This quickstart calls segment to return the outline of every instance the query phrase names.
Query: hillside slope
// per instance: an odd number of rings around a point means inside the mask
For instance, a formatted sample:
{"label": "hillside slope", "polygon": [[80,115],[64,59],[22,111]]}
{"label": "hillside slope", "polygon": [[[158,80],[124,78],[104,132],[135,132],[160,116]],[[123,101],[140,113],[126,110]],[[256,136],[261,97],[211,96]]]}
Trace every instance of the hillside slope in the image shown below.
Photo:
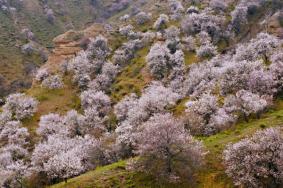
{"label": "hillside slope", "polygon": [[209,153],[206,158],[206,167],[196,174],[195,175],[196,181],[194,186],[191,182],[185,183],[183,182],[179,184],[168,184],[157,181],[152,177],[145,174],[126,170],[126,166],[127,161],[123,161],[99,168],[78,177],[73,178],[61,183],[51,186],[51,188],[80,188],[95,187],[99,188],[124,187],[133,187],[137,188],[142,187],[146,187],[150,188],[157,187],[172,187],[187,188],[191,187],[206,188],[208,187],[213,188],[230,188],[234,187],[230,179],[226,175],[223,168],[222,159],[222,153],[225,146],[229,143],[234,143],[242,139],[250,136],[257,131],[265,128],[282,126],[283,122],[283,100],[281,99],[277,101],[276,106],[263,116],[260,120],[254,119],[247,123],[243,122],[239,123],[231,129],[215,135],[207,137],[200,137]]}
{"label": "hillside slope", "polygon": [[[34,71],[46,61],[50,50],[55,46],[52,41],[54,37],[71,29],[82,29],[97,21],[102,21],[122,10],[128,7],[128,3],[122,6],[118,6],[121,1],[111,1],[113,0],[102,1],[80,0],[81,1],[55,0],[42,1],[40,0],[30,0],[20,1],[9,0],[5,1],[0,1],[0,86],[0,97],[23,88],[27,88],[31,86],[31,81]],[[30,53],[23,52],[22,47],[28,43],[32,48]]]}
{"label": "hillside slope", "polygon": [[[0,186],[30,188],[45,187],[55,188],[120,187],[170,187],[229,188],[236,187],[225,171],[223,160],[223,152],[227,145],[251,137],[255,132],[269,128],[282,127],[283,123],[282,71],[283,47],[283,27],[280,23],[280,10],[272,4],[283,6],[282,2],[274,0],[266,2],[266,10],[259,6],[250,10],[248,19],[237,35],[231,29],[231,12],[237,5],[238,1],[227,0],[228,4],[221,13],[216,5],[215,11],[207,7],[214,7],[206,1],[199,3],[182,2],[186,10],[181,12],[182,16],[173,14],[167,1],[153,1],[132,1],[131,6],[114,13],[113,17],[100,12],[97,14],[110,18],[104,23],[95,23],[82,30],[70,30],[56,37],[52,41],[46,36],[56,34],[47,32],[42,39],[17,41],[21,45],[28,41],[40,48],[50,55],[45,60],[42,53],[22,54],[19,48],[1,48],[5,54],[17,49],[12,57],[21,59],[2,72],[12,79],[23,73],[16,66],[22,67],[24,61],[33,63],[46,60],[37,73],[29,89],[23,91],[28,96],[15,103],[7,98],[0,110]],[[156,145],[165,143],[165,149],[149,158],[157,163],[150,163],[156,168],[151,171],[151,166],[133,166],[134,162],[147,157],[146,153],[139,153],[146,146],[141,142],[143,134]],[[177,148],[199,146],[203,144],[203,148],[191,149],[185,156],[172,160],[172,166],[181,161],[181,168],[175,172],[164,167],[163,160],[167,158],[168,147]],[[196,150],[201,150],[204,164],[191,169],[186,159],[199,162],[194,156]],[[58,18],[50,27],[59,27],[76,18],[60,18],[60,13],[56,13]],[[193,15],[202,22],[201,30],[191,31],[192,25],[185,25],[194,21]],[[18,113],[28,112],[34,106],[28,104],[35,99],[34,111],[21,119],[15,116]],[[67,1],[73,5],[83,5],[85,12],[91,13],[85,1]],[[169,138],[166,142],[157,141],[163,130]],[[170,117],[169,122],[171,130],[167,132],[166,121],[157,117]],[[19,139],[25,140],[20,142],[13,136],[21,130]],[[180,135],[170,135],[181,126]],[[148,21],[142,24],[137,23],[140,17]],[[49,7],[60,5],[48,0]],[[103,1],[109,5],[104,5],[112,10],[111,1]],[[11,27],[11,36],[14,36],[16,27]],[[24,5],[27,8],[34,8],[34,3]],[[144,134],[145,129],[159,127]],[[88,22],[87,15],[79,23]],[[92,1],[94,7],[98,5],[99,1]],[[38,34],[45,28],[39,26]],[[171,140],[170,136],[175,143],[166,145]],[[18,155],[13,154],[18,150],[22,152]],[[1,83],[9,85],[8,80]],[[13,38],[4,45],[13,42]],[[44,47],[51,47],[48,52]],[[159,167],[166,172],[159,172]],[[73,13],[82,16],[78,11]],[[22,105],[18,111],[17,105]],[[20,146],[14,150],[14,145]],[[30,83],[22,86],[29,87]],[[176,155],[183,152],[183,148]],[[146,171],[139,171],[138,167]]]}

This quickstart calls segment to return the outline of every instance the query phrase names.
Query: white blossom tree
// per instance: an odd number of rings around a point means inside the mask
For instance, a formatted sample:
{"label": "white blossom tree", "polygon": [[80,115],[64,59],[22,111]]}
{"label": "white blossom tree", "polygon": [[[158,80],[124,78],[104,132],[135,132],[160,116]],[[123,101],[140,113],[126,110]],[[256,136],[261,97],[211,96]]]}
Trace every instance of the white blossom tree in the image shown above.
{"label": "white blossom tree", "polygon": [[225,11],[227,8],[228,7],[227,2],[219,0],[211,0],[209,4],[210,7],[218,11]]}
{"label": "white blossom tree", "polygon": [[48,22],[52,24],[54,23],[56,17],[55,16],[53,10],[49,8],[49,9],[46,10],[46,14]]}
{"label": "white blossom tree", "polygon": [[142,25],[150,21],[151,17],[151,14],[149,13],[141,12],[139,13],[135,16],[135,17],[137,24]]}
{"label": "white blossom tree", "polygon": [[22,127],[22,126],[21,122],[17,121],[8,121],[5,125],[5,126],[0,132],[0,139],[2,143],[12,144],[24,146],[28,143],[27,141],[29,137],[29,133],[27,129],[27,128]]}
{"label": "white blossom tree", "polygon": [[165,77],[169,74],[170,66],[170,62],[169,64],[170,58],[170,52],[168,48],[166,46],[159,43],[155,43],[151,48],[149,53],[146,58],[147,64],[148,67],[152,75],[158,79],[161,79]]}
{"label": "white blossom tree", "polygon": [[35,76],[35,80],[39,81],[40,82],[41,82],[49,76],[49,73],[47,68],[42,68],[38,70]]}
{"label": "white blossom tree", "polygon": [[54,179],[64,179],[78,175],[93,167],[89,155],[95,145],[96,142],[97,141],[88,136],[71,138],[57,134],[48,136],[47,140],[43,141],[43,142],[36,145],[31,158],[32,163],[33,167],[37,172],[41,172],[46,173],[46,177],[51,180]]}
{"label": "white blossom tree", "polygon": [[131,95],[127,96],[124,98],[118,103],[114,106],[114,112],[116,115],[119,121],[124,121],[127,117],[128,119],[128,114],[129,110],[130,110],[136,106],[138,101],[138,98],[136,94],[129,94]]}
{"label": "white blossom tree", "polygon": [[128,36],[135,31],[133,31],[134,27],[132,25],[128,25],[126,26],[120,27],[119,30],[120,34],[127,37]]}
{"label": "white blossom tree", "polygon": [[92,59],[101,60],[105,60],[106,58],[109,54],[111,50],[110,49],[108,46],[108,41],[104,36],[100,35],[94,39],[90,39],[90,42],[87,50],[90,52],[90,58]]}
{"label": "white blossom tree", "polygon": [[190,101],[186,103],[186,115],[190,118],[188,124],[189,129],[195,134],[205,135],[205,134],[210,132],[210,127],[208,127],[209,122],[212,117],[217,111],[219,108],[218,102],[216,97],[212,95],[208,94],[203,94],[198,100],[194,101]]}
{"label": "white blossom tree", "polygon": [[138,139],[137,146],[137,152],[141,157],[140,161],[142,165],[142,169],[149,173],[152,173],[157,176],[173,177],[180,176],[179,170],[186,171],[188,176],[192,175],[192,171],[197,167],[198,167],[202,164],[202,160],[204,156],[204,152],[202,144],[198,141],[194,140],[193,138],[179,121],[172,116],[172,114],[156,114],[142,125],[137,135]]}
{"label": "white blossom tree", "polygon": [[[117,113],[115,114],[119,117],[123,116],[125,119],[119,123],[119,125],[115,131],[118,134],[117,143],[121,144],[121,143],[126,145],[130,147],[137,141],[135,136],[137,129],[142,123],[146,121],[155,113],[160,113],[166,111],[165,108],[176,104],[177,100],[180,99],[180,95],[172,91],[172,89],[164,87],[160,82],[153,82],[149,87],[144,90],[142,95],[140,98],[136,99],[134,96],[127,101],[128,99],[117,104],[118,108],[126,108],[120,111],[125,112],[121,114]],[[132,107],[128,109],[128,105],[131,105]]]}
{"label": "white blossom tree", "polygon": [[181,25],[182,30],[185,34],[190,35],[194,35],[200,33],[201,31],[205,31],[206,32],[210,35],[213,40],[213,42],[217,42],[219,40],[223,33],[223,20],[224,20],[221,16],[213,15],[211,12],[207,11],[203,11],[202,13],[192,13],[183,18]]}
{"label": "white blossom tree", "polygon": [[62,120],[63,118],[58,114],[51,113],[47,115],[44,115],[40,117],[39,126],[37,130],[37,134],[38,134],[44,138],[47,139],[49,135],[58,134],[67,135],[68,133],[67,127],[63,125]]}
{"label": "white blossom tree", "polygon": [[260,131],[254,134],[251,138],[247,138],[242,140],[237,143],[228,145],[223,154],[224,156],[224,163],[226,167],[226,171],[227,175],[231,177],[237,186],[256,187],[261,187],[278,186],[282,185],[283,181],[282,176],[283,178],[282,160],[283,162],[283,139],[282,134],[279,129],[275,128],[270,128],[263,131]]}
{"label": "white blossom tree", "polygon": [[129,40],[127,43],[123,43],[123,45],[117,49],[114,53],[113,57],[112,58],[114,64],[117,65],[124,66],[130,63],[130,62],[135,56],[135,52],[143,47],[143,44],[141,40],[137,39],[133,40]]}
{"label": "white blossom tree", "polygon": [[167,15],[163,14],[161,14],[157,20],[155,22],[153,26],[156,30],[161,30],[165,29],[167,24],[168,24],[169,20],[169,17]]}
{"label": "white blossom tree", "polygon": [[239,34],[242,29],[242,27],[246,25],[248,22],[247,17],[248,7],[247,7],[243,5],[240,5],[236,6],[234,10],[231,13],[232,21],[231,19],[231,24],[233,31],[237,34]]}
{"label": "white blossom tree", "polygon": [[216,55],[217,54],[217,50],[216,45],[215,47],[212,43],[208,42],[198,48],[196,51],[198,57],[212,57]]}
{"label": "white blossom tree", "polygon": [[283,87],[283,52],[278,52],[280,53],[276,53],[273,55],[271,57],[272,64],[270,66],[270,71],[274,80],[276,84],[277,92],[278,92],[282,91]]}
{"label": "white blossom tree", "polygon": [[251,86],[253,85],[249,84],[251,78],[252,80],[251,73],[258,70],[262,70],[263,66],[263,65],[262,61],[255,61],[251,62],[247,61],[231,61],[233,62],[229,62],[222,73],[222,78],[221,76],[220,84],[221,92],[223,95],[231,93],[234,93],[242,89],[249,89],[249,85]]}
{"label": "white blossom tree", "polygon": [[[183,51],[178,49],[175,44],[174,40],[167,40],[167,42],[165,43],[161,43],[157,42],[151,47],[150,51],[146,57],[147,65],[150,71],[151,75],[155,78],[159,80],[166,79],[173,79],[175,75],[176,77],[176,72],[183,71],[184,69],[184,63],[185,63]],[[172,44],[173,41],[173,46]]]}
{"label": "white blossom tree", "polygon": [[16,120],[21,120],[25,118],[31,117],[37,111],[37,107],[38,103],[35,99],[26,95],[22,93],[15,93],[17,94],[12,94],[7,97],[5,105],[3,106],[3,110],[5,111],[9,111]]}
{"label": "white blossom tree", "polygon": [[91,90],[87,90],[82,93],[80,97],[81,98],[81,102],[83,109],[93,108],[97,109],[96,110],[99,114],[99,116],[104,116],[110,111],[111,107],[111,101],[110,99],[104,92],[100,91]]}
{"label": "white blossom tree", "polygon": [[50,76],[43,80],[41,86],[45,88],[52,89],[59,89],[63,88],[64,84],[61,77],[58,75],[52,75],[54,76]]}
{"label": "white blossom tree", "polygon": [[276,37],[266,33],[259,33],[257,36],[246,44],[241,44],[237,47],[235,56],[234,58],[238,61],[244,60],[249,61],[255,61],[259,59],[260,58],[264,60],[265,61],[267,61],[272,54],[282,43],[283,42]]}
{"label": "white blossom tree", "polygon": [[217,72],[213,69],[213,65],[210,63],[196,63],[198,64],[193,64],[185,77],[184,85],[183,89],[185,94],[190,96],[195,97],[199,96],[206,92],[210,92],[213,88],[215,84],[215,78],[217,78]]}
{"label": "white blossom tree", "polygon": [[276,80],[275,82],[271,72],[262,70],[255,70],[251,72],[250,75],[248,82],[248,87],[251,92],[256,93],[260,95],[272,95],[277,92],[276,84]]}
{"label": "white blossom tree", "polygon": [[198,14],[200,10],[199,9],[199,8],[195,6],[191,6],[186,10],[186,14],[190,14],[194,13]]}
{"label": "white blossom tree", "polygon": [[245,90],[241,90],[236,93],[236,96],[229,96],[225,99],[224,106],[228,111],[229,112],[241,112],[241,113],[246,121],[248,121],[248,116],[251,114],[256,114],[258,118],[262,112],[267,108],[268,104],[266,100],[258,95]]}
{"label": "white blossom tree", "polygon": [[89,82],[88,87],[89,89],[99,91],[103,91],[107,92],[108,91],[110,87],[117,75],[119,71],[119,67],[117,66],[116,66],[110,62],[107,62],[106,64],[105,62],[101,69],[100,73],[96,75],[95,79]]}

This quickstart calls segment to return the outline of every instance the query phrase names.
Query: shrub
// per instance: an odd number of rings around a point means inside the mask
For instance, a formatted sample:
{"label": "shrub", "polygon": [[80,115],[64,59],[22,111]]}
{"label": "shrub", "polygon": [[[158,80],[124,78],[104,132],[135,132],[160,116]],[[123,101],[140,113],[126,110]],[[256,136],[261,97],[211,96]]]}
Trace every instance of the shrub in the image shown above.
{"label": "shrub", "polygon": [[157,30],[161,30],[165,29],[167,24],[169,21],[169,17],[167,15],[163,14],[161,14],[154,24],[153,27],[154,28]]}
{"label": "shrub", "polygon": [[143,12],[138,13],[136,16],[135,16],[137,24],[142,25],[150,21],[151,17],[151,14]]}
{"label": "shrub", "polygon": [[64,85],[62,79],[59,75],[55,75],[51,76],[47,77],[49,78],[44,79],[41,85],[42,87],[50,89],[59,89],[63,88]]}

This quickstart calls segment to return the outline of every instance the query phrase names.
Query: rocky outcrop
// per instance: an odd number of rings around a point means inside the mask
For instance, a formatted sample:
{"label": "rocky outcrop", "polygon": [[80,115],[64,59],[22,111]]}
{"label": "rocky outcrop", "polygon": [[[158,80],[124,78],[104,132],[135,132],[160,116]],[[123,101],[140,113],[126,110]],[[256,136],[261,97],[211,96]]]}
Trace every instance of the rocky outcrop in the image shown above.
{"label": "rocky outcrop", "polygon": [[82,31],[76,31],[72,30],[68,31],[65,33],[60,35],[53,39],[53,42],[55,46],[51,53],[50,53],[49,57],[47,61],[43,67],[44,67],[48,68],[51,72],[55,72],[58,71],[63,63],[69,60],[73,57],[87,45],[89,41],[89,38],[93,38],[99,35],[100,34],[107,35],[108,32],[104,29],[104,25],[102,24],[93,24],[93,25],[89,27]]}
{"label": "rocky outcrop", "polygon": [[283,10],[282,10],[280,11],[279,11],[269,18],[271,19],[268,20],[268,24],[267,28],[268,32],[269,32],[281,38],[283,38],[283,24],[282,26],[283,20]]}

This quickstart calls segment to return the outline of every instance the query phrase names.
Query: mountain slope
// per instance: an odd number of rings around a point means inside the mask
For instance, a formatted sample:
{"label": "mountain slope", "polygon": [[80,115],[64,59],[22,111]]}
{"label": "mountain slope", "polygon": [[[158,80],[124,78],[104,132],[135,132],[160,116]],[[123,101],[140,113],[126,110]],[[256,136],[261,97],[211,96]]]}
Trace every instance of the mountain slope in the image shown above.
{"label": "mountain slope", "polygon": [[236,125],[231,129],[208,137],[198,138],[204,142],[206,148],[209,152],[206,158],[206,164],[207,166],[195,175],[197,182],[195,186],[189,183],[173,184],[174,185],[166,184],[161,184],[155,181],[154,178],[141,173],[138,173],[125,170],[127,161],[123,161],[102,167],[75,178],[70,179],[65,182],[63,182],[50,187],[53,188],[66,188],[95,187],[99,188],[122,187],[174,187],[186,188],[193,187],[205,188],[209,187],[214,188],[227,188],[234,187],[230,179],[225,174],[222,162],[222,152],[225,146],[229,143],[234,143],[243,138],[251,136],[255,132],[262,129],[270,127],[276,127],[283,124],[283,99],[277,101],[276,106],[267,113],[266,112],[260,120],[254,119],[247,123],[243,122]]}
{"label": "mountain slope", "polygon": [[[28,145],[22,147],[28,150],[27,156],[14,160],[19,164],[24,160],[26,169],[13,172],[7,170],[12,179],[5,180],[7,184],[13,183],[21,187],[31,188],[48,186],[52,188],[117,187],[205,187],[225,188],[235,187],[231,179],[226,175],[222,157],[223,149],[230,143],[235,143],[246,137],[250,137],[257,131],[272,127],[279,127],[283,125],[283,104],[282,91],[274,94],[273,90],[281,89],[280,82],[273,83],[276,77],[267,77],[272,84],[271,89],[262,91],[269,84],[256,75],[250,76],[249,65],[257,65],[254,70],[259,69],[264,76],[271,72],[270,64],[274,64],[269,55],[259,55],[252,59],[257,52],[259,36],[272,38],[271,44],[278,39],[273,35],[281,36],[277,13],[273,15],[261,13],[252,16],[245,28],[236,37],[232,35],[214,43],[216,57],[198,55],[198,51],[202,46],[202,39],[206,40],[204,44],[211,42],[207,33],[189,35],[196,42],[194,50],[187,50],[191,48],[184,39],[186,34],[182,31],[175,36],[174,26],[181,28],[184,23],[179,20],[171,19],[163,26],[174,30],[161,28],[160,30],[153,26],[160,14],[170,14],[167,2],[151,0],[139,6],[138,1],[132,2],[131,6],[109,18],[104,24],[93,24],[82,30],[70,30],[56,37],[52,40],[43,37],[42,41],[49,48],[49,56],[40,70],[47,70],[48,76],[41,80],[36,76],[30,88],[24,92],[38,101],[37,111],[29,117],[22,120],[23,129],[27,128],[30,135],[27,139]],[[129,136],[131,140],[135,140],[141,129],[134,130],[148,125],[154,114],[171,114],[176,120],[176,127],[180,120],[187,133],[204,144],[206,154],[203,167],[196,170],[188,180],[186,173],[178,174],[175,182],[160,179],[132,168],[132,162],[140,159],[135,152],[137,148],[124,148],[119,139]],[[212,96],[212,105],[207,110],[204,99],[203,114],[213,111],[211,116],[216,115],[219,110],[229,110],[225,100],[231,97],[238,97],[238,91],[249,91],[248,99],[239,103],[235,111],[230,111],[220,117],[220,128],[206,120],[204,124],[201,117],[192,123],[198,115],[190,111],[191,105],[200,101],[203,96]],[[172,75],[166,74],[164,79],[157,78],[149,65],[149,57],[155,44],[160,45],[171,66],[183,70]],[[151,20],[142,25],[137,24],[135,13],[127,22],[119,18],[124,15],[133,13],[135,6],[151,13]],[[3,74],[11,75],[11,79],[15,78],[14,71],[16,66],[23,67],[23,60],[37,62],[43,58],[41,52],[17,57],[21,61],[4,71]],[[116,107],[131,93],[135,94],[130,108],[124,107],[121,111],[131,111],[123,121]],[[62,79],[63,86],[56,89],[44,87],[44,81],[55,75]],[[199,126],[215,126],[214,132],[196,133],[192,124]],[[84,153],[84,145],[79,145],[79,140],[89,139],[94,149],[89,153]],[[207,3],[201,3],[191,9],[213,16],[206,8]],[[231,4],[227,12],[219,14],[226,19],[223,26],[227,27],[234,4]],[[133,25],[134,32],[125,37],[120,29],[129,24]],[[169,38],[173,35],[180,45],[175,51],[171,49]],[[228,78],[224,84],[231,84],[232,91],[220,93],[224,78]],[[130,57],[122,65],[114,58],[120,54]],[[182,91],[192,82],[196,82],[191,91],[200,90],[197,94]],[[179,98],[162,108],[162,102],[178,94]],[[22,44],[28,41],[40,49],[43,45],[37,40],[24,40]],[[246,87],[239,84],[259,79],[260,81]],[[73,144],[63,151],[63,144],[66,140]],[[5,126],[5,108],[2,108],[0,114]],[[234,118],[232,123],[225,124],[227,115]],[[2,154],[2,146],[8,145],[4,140],[0,140],[0,154]],[[244,60],[235,60],[237,53],[243,54]],[[163,52],[158,51],[155,62],[162,58]],[[69,1],[71,7],[85,2]],[[153,33],[154,37],[148,42],[143,38]],[[47,143],[54,138],[60,138],[54,145]],[[273,48],[281,52],[283,47],[281,43]],[[232,78],[224,74],[230,67],[234,67],[230,71]],[[181,56],[172,56],[176,51],[183,52]],[[263,24],[271,19],[277,24]],[[24,5],[27,8],[34,8],[32,3]],[[243,110],[251,106],[249,111],[247,116]],[[60,22],[60,13],[56,13],[58,20],[53,23]],[[246,50],[240,50],[237,45],[243,45]],[[106,112],[96,110],[104,106]],[[127,135],[117,129],[123,127]],[[68,117],[70,111],[77,115]],[[47,7],[54,7],[53,0]],[[269,30],[269,34],[258,34]],[[46,114],[54,118],[49,121]],[[153,86],[157,87],[154,91],[149,89]],[[262,87],[252,89],[253,85]],[[179,68],[177,59],[181,59]],[[241,67],[247,67],[235,73]],[[16,29],[11,27],[11,34]],[[7,166],[0,164],[0,169]],[[81,18],[87,22],[86,16]],[[97,7],[97,1],[92,1]],[[245,81],[240,78],[250,78]],[[250,50],[255,46],[256,51]],[[243,107],[242,102],[248,105]],[[93,103],[89,108],[88,103]],[[191,5],[183,3],[187,7]],[[0,184],[4,181],[0,178]],[[204,79],[198,80],[199,76]]]}
{"label": "mountain slope", "polygon": [[[102,21],[114,14],[127,7],[127,3],[123,7],[113,8],[114,4],[119,4],[120,1],[115,1],[109,0],[105,1],[77,0],[73,1],[65,0],[50,0],[46,1],[36,0],[30,0],[20,1],[9,0],[5,1],[0,1],[0,90],[0,97],[16,91],[20,89],[30,87],[33,71],[45,62],[49,52],[48,49],[52,49],[54,45],[52,42],[53,38],[71,29],[82,29],[96,21]],[[23,53],[22,46],[27,44],[32,44],[32,50],[31,54]]]}

